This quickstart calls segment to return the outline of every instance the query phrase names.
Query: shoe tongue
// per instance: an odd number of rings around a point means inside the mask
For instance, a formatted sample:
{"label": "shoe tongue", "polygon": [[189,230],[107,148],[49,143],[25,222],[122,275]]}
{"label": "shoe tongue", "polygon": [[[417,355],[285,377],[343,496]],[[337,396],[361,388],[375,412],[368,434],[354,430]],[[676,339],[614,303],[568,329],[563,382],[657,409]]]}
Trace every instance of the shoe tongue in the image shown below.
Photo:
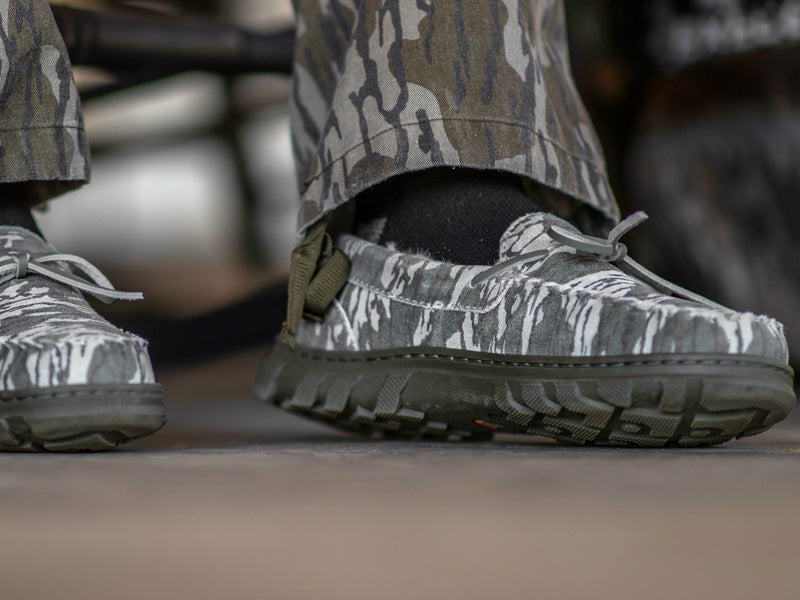
{"label": "shoe tongue", "polygon": [[550,249],[561,244],[553,240],[546,232],[547,226],[556,225],[560,228],[579,233],[578,229],[568,222],[549,213],[538,212],[524,215],[510,225],[501,238],[499,256],[500,261],[507,260],[523,254]]}

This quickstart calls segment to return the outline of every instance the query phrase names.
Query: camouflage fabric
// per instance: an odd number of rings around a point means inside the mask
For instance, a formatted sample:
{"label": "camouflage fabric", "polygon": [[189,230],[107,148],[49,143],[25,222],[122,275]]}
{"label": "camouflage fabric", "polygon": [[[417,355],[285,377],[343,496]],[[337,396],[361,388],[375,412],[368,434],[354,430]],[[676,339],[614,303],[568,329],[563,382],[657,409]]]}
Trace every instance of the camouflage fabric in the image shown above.
{"label": "camouflage fabric", "polygon": [[298,42],[296,50],[291,115],[297,175],[302,197],[297,227],[301,230],[361,191],[396,174],[442,165],[502,170],[528,177],[585,202],[613,221],[619,216],[607,181],[602,150],[571,78],[562,0],[456,0],[449,2],[382,0],[295,0]]}
{"label": "camouflage fabric", "polygon": [[[98,384],[151,384],[155,380],[147,349],[147,342],[139,337],[123,332],[99,316],[76,289],[39,275],[29,273],[21,278],[11,275],[0,280],[0,321],[3,325],[0,335],[0,394],[23,389],[27,393],[56,386]],[[58,254],[55,249],[29,230],[19,227],[2,226],[0,230],[0,256]]]}
{"label": "camouflage fabric", "polygon": [[[388,0],[296,0],[297,44],[291,112],[297,175],[302,197],[297,224],[301,230],[366,188],[397,174],[440,165],[504,170],[526,176],[585,202],[613,221],[619,216],[607,180],[601,149],[572,81],[567,50],[562,0],[499,0],[441,3]],[[0,182],[37,181],[40,196],[49,196],[88,180],[89,154],[80,113],[80,104],[63,44],[45,0],[7,0],[0,9]]]}
{"label": "camouflage fabric", "polygon": [[33,200],[41,200],[74,187],[89,179],[89,153],[80,110],[80,100],[72,77],[70,65],[63,42],[54,22],[49,6],[45,0],[3,0],[0,4],[0,183],[39,182],[26,190]]}
{"label": "camouflage fabric", "polygon": [[[396,252],[352,236],[340,236],[338,244],[353,263],[348,283],[328,310],[322,323],[303,320],[297,334],[297,346],[331,351],[399,350],[422,347],[518,356],[577,357],[699,353],[745,355],[787,363],[788,351],[781,324],[768,317],[714,308],[662,294],[608,262],[555,241],[545,233],[545,220],[554,218],[538,213],[524,216],[511,225],[501,240],[501,261],[522,257],[521,262],[482,281],[474,279],[490,267],[456,265],[438,262],[422,256]],[[528,253],[547,250],[545,257],[528,258]],[[572,229],[568,223],[558,220],[560,228]]]}

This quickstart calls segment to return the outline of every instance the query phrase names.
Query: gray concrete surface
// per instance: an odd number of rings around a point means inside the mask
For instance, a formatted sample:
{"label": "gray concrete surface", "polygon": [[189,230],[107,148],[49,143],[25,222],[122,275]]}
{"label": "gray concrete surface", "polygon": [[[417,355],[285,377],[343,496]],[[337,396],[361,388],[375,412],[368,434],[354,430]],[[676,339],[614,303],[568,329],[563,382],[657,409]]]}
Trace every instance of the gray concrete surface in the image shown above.
{"label": "gray concrete surface", "polygon": [[0,599],[77,598],[305,599],[458,598],[656,598],[795,599],[800,597],[800,514],[800,419],[797,414],[767,434],[716,448],[700,450],[621,450],[560,447],[542,439],[507,438],[491,443],[415,443],[352,438],[251,401],[247,391],[258,352],[163,375],[172,417],[162,433],[103,455],[0,455]]}

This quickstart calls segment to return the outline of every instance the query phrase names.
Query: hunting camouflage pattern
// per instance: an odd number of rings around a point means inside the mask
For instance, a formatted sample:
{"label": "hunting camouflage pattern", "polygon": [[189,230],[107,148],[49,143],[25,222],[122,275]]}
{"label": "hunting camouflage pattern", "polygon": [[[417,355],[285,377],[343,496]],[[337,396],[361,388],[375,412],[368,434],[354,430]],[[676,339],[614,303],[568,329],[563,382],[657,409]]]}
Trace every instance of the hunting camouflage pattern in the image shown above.
{"label": "hunting camouflage pattern", "polygon": [[35,199],[40,200],[75,187],[89,178],[89,151],[84,130],[78,93],[73,80],[70,65],[62,39],[54,22],[49,6],[45,0],[3,0],[0,4],[0,181],[5,183],[39,182],[27,192]]}
{"label": "hunting camouflage pattern", "polygon": [[[435,166],[458,166],[502,170],[531,178],[589,204],[614,222],[619,215],[608,184],[601,148],[571,78],[562,0],[456,0],[449,2],[382,0],[296,0],[297,40],[292,99],[290,105],[296,167],[301,199],[297,225],[300,231],[361,191],[392,176]],[[89,157],[78,97],[63,44],[45,0],[6,0],[0,7],[0,182],[51,181],[48,196],[89,179]]]}
{"label": "hunting camouflage pattern", "polygon": [[[112,384],[154,384],[154,376],[147,350],[147,342],[137,336],[123,332],[98,315],[78,290],[39,275],[28,273],[26,277],[18,278],[14,275],[0,279],[0,321],[3,325],[0,335],[0,389],[4,392],[23,390],[27,393],[62,385]],[[0,252],[3,256],[57,254],[57,250],[23,227],[0,226]]]}
{"label": "hunting camouflage pattern", "polygon": [[[786,363],[789,355],[781,323],[767,317],[702,306],[697,303],[664,295],[606,261],[555,241],[546,234],[546,224],[556,222],[560,228],[576,231],[568,223],[537,212],[520,218],[508,228],[501,242],[500,261],[522,257],[520,263],[483,281],[475,278],[491,267],[452,265],[418,255],[396,252],[349,235],[340,236],[338,243],[353,265],[346,286],[330,306],[322,322],[302,321],[297,336],[297,346],[332,351],[370,351],[424,347],[517,356],[581,357],[697,353],[748,355]],[[548,251],[544,257],[527,258],[528,253]]]}
{"label": "hunting camouflage pattern", "polygon": [[455,0],[449,2],[382,0],[295,0],[297,35],[291,117],[298,183],[302,195],[298,221],[300,231],[361,191],[396,174],[442,165],[501,170],[525,176],[587,203],[615,222],[619,214],[607,181],[602,150],[571,78],[562,0]]}

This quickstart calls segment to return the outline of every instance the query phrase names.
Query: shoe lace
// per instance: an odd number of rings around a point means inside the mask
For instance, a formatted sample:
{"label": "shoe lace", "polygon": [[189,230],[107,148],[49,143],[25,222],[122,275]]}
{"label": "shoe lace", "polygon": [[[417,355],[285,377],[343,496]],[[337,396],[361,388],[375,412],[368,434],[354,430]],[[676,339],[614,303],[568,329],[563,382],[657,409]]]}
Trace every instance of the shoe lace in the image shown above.
{"label": "shoe lace", "polygon": [[[72,287],[78,290],[92,295],[101,301],[107,303],[117,300],[139,300],[143,298],[142,294],[137,292],[125,292],[116,290],[109,280],[99,269],[83,258],[68,254],[33,254],[24,252],[10,254],[0,258],[0,282],[6,282],[13,279],[21,279],[31,274],[39,275]],[[87,277],[81,277],[67,269],[64,265],[71,265]]]}
{"label": "shoe lace", "polygon": [[[613,228],[606,239],[586,235],[576,231],[571,231],[559,226],[552,221],[545,226],[545,233],[553,240],[582,252],[595,255],[614,265],[627,274],[647,283],[656,290],[664,294],[682,298],[715,308],[725,308],[720,305],[700,295],[672,283],[653,273],[628,256],[627,246],[619,241],[626,234],[649,218],[645,212],[639,211],[632,214]],[[520,255],[499,263],[473,278],[472,284],[477,285],[516,266],[549,255],[551,250],[541,250]]]}

